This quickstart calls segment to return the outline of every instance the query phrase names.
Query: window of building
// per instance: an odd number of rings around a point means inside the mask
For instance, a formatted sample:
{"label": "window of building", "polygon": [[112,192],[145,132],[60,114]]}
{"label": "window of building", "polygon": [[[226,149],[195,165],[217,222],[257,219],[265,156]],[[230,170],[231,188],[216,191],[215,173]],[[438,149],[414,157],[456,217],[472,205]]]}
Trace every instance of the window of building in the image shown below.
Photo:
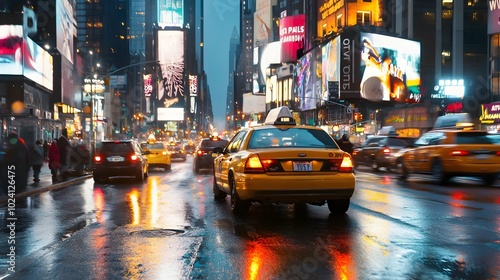
{"label": "window of building", "polygon": [[280,8],[286,8],[287,1],[285,0],[280,0]]}
{"label": "window of building", "polygon": [[342,28],[343,24],[343,18],[342,14],[341,14],[337,16],[336,25],[337,23],[337,28]]}
{"label": "window of building", "polygon": [[362,25],[366,24],[370,24],[371,22],[371,12],[369,11],[357,11],[357,24],[362,24]]}

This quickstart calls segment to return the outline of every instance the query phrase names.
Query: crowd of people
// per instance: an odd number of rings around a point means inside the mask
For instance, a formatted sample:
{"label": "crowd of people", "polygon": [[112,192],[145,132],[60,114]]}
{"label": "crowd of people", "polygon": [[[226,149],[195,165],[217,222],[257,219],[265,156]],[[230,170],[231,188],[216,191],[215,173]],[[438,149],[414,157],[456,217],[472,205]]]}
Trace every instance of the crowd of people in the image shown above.
{"label": "crowd of people", "polygon": [[1,172],[0,176],[1,180],[1,192],[4,196],[9,193],[9,186],[15,186],[10,188],[17,191],[26,189],[29,180],[28,176],[32,169],[33,179],[34,184],[40,182],[40,174],[45,165],[50,169],[52,176],[52,182],[55,183],[68,180],[69,176],[71,172],[84,172],[89,162],[90,153],[83,142],[78,142],[71,143],[68,137],[67,129],[63,129],[60,137],[56,140],[49,141],[38,140],[32,145],[28,145],[23,138],[18,136],[16,132],[9,133],[3,146],[4,154],[1,163]]}

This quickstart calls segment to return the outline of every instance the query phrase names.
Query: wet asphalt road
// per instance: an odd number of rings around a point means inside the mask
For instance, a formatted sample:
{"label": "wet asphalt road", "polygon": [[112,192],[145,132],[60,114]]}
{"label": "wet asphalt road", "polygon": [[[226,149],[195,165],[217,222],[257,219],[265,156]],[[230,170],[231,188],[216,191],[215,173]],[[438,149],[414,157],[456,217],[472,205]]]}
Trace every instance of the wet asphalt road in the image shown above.
{"label": "wet asphalt road", "polygon": [[[481,186],[480,181],[464,178],[453,180],[449,186],[437,186],[424,177],[412,177],[408,183],[398,182],[391,173],[383,172],[373,174],[364,169],[357,170],[357,188],[346,215],[336,216],[330,215],[327,206],[273,205],[253,205],[247,217],[235,217],[230,213],[229,196],[224,203],[216,203],[212,198],[212,179],[210,171],[197,175],[191,171],[192,158],[188,158],[187,162],[175,162],[170,172],[152,171],[147,183],[141,184],[128,179],[116,179],[107,184],[95,184],[91,178],[81,184],[31,197],[16,204],[16,228],[14,239],[8,225],[7,207],[0,208],[0,225],[2,229],[0,239],[0,279],[316,279],[500,279],[500,182],[494,187]],[[9,272],[12,249],[14,245],[15,273]],[[8,244],[13,239],[15,244]]]}

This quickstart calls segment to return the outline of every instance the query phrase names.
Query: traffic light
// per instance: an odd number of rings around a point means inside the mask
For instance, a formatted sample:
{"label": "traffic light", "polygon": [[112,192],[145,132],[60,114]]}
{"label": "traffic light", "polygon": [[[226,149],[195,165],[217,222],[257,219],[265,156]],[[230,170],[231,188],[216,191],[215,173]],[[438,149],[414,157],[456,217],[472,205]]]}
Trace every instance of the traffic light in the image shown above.
{"label": "traffic light", "polygon": [[362,114],[360,113],[354,113],[354,120],[357,121],[361,121],[363,118]]}

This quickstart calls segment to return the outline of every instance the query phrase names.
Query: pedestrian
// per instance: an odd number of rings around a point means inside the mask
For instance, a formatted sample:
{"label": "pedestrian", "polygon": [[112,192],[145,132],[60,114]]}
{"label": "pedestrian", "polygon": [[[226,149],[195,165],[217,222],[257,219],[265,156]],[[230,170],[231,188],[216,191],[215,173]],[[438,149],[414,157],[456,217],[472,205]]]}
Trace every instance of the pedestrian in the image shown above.
{"label": "pedestrian", "polygon": [[48,161],[48,157],[49,147],[50,146],[47,140],[44,140],[43,145],[43,150],[44,160],[47,161]]}
{"label": "pedestrian", "polygon": [[336,141],[340,148],[342,150],[352,155],[353,150],[353,146],[354,146],[350,141],[347,135],[345,134],[343,134],[341,138]]}
{"label": "pedestrian", "polygon": [[2,161],[1,174],[2,172],[2,189],[5,194],[9,193],[12,191],[21,191],[26,190],[28,174],[30,168],[29,161],[29,151],[22,138],[18,137],[17,133],[12,132],[7,136],[6,143],[6,152]]}
{"label": "pedestrian", "polygon": [[48,164],[51,171],[52,177],[52,183],[54,184],[58,182],[59,182],[58,177],[58,172],[60,168],[60,157],[59,148],[57,142],[58,141],[53,140],[49,148],[48,157]]}
{"label": "pedestrian", "polygon": [[41,140],[36,140],[35,144],[32,147],[30,153],[30,157],[31,165],[33,169],[33,180],[35,183],[40,181],[40,175],[41,169],[45,160],[43,153],[43,148]]}
{"label": "pedestrian", "polygon": [[65,181],[68,179],[70,163],[70,158],[72,151],[72,147],[68,139],[67,129],[63,127],[62,132],[62,133],[57,142],[57,143],[59,150],[60,174],[63,181]]}

